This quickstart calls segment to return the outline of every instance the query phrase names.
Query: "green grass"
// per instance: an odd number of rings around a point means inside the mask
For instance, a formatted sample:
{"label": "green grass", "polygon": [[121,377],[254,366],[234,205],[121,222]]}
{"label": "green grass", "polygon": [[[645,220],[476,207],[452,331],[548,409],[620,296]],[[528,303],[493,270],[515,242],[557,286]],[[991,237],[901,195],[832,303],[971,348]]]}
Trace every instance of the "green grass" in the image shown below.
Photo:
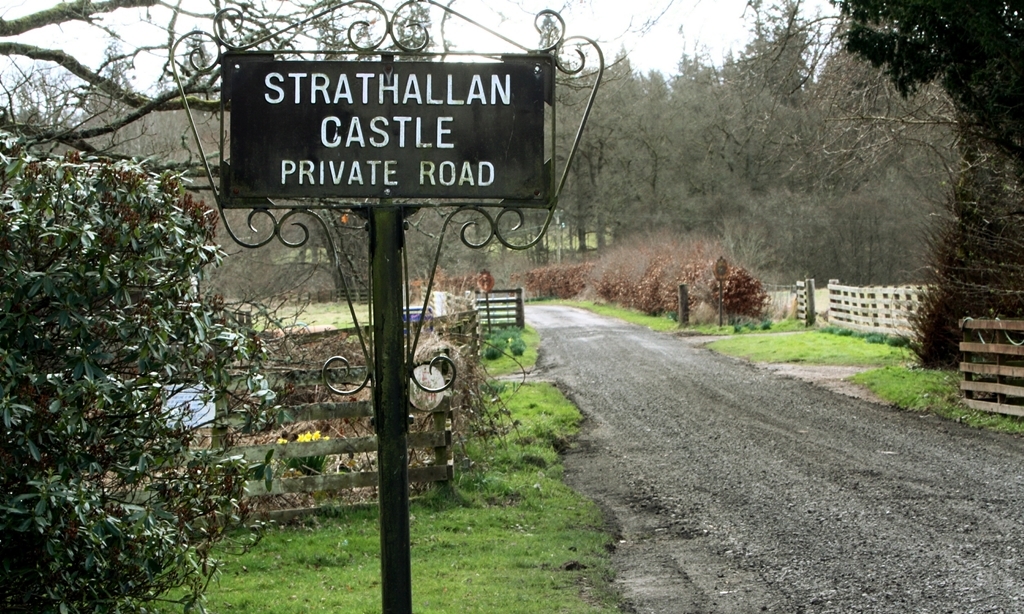
{"label": "green grass", "polygon": [[[348,304],[344,302],[333,302],[329,303],[313,303],[306,305],[302,312],[296,316],[297,321],[308,326],[319,325],[331,325],[339,329],[350,328],[354,326]],[[358,321],[363,325],[369,324],[368,305],[354,305]],[[285,321],[286,326],[292,322]]]}
{"label": "green grass", "polygon": [[884,366],[897,365],[914,359],[910,350],[877,343],[868,343],[862,339],[807,331],[783,335],[741,335],[713,342],[707,347],[724,354],[741,357],[757,362],[778,362],[857,366]]}
{"label": "green grass", "polygon": [[[466,448],[476,465],[468,471],[457,471],[453,487],[436,489],[411,503],[411,546],[414,610],[419,613],[609,613],[616,612],[616,598],[607,585],[612,573],[606,550],[609,540],[598,508],[562,484],[562,465],[556,449],[573,436],[581,419],[579,412],[551,385],[534,384],[517,387],[506,385],[501,396],[517,426],[505,438],[469,441]],[[210,611],[291,614],[298,612],[380,612],[381,593],[377,510],[372,506],[333,508],[299,526],[270,529],[260,544],[243,556],[227,556],[223,575],[207,594]]]}
{"label": "green grass", "polygon": [[522,356],[513,356],[507,351],[496,359],[490,360],[482,358],[481,362],[490,377],[521,373],[530,370],[535,366],[538,356],[538,349],[540,338],[536,330],[527,325],[523,330],[521,336],[526,345],[526,349]]}
{"label": "green grass", "polygon": [[1024,419],[973,410],[960,403],[959,382],[962,376],[956,371],[942,371],[902,366],[890,366],[861,373],[852,377],[851,381],[865,386],[883,398],[902,408],[912,411],[931,413],[975,427],[1017,434],[1024,433]]}
{"label": "green grass", "polygon": [[793,318],[779,321],[773,321],[770,328],[766,330],[762,329],[760,323],[751,321],[742,324],[718,326],[714,325],[691,325],[682,329],[706,335],[762,334],[766,333],[799,332],[807,331],[806,324]]}
{"label": "green grass", "polygon": [[891,345],[900,340],[883,336],[858,335],[845,330],[831,328],[789,335],[750,337],[739,336],[714,342],[707,346],[716,351],[760,362],[776,362],[879,367],[853,376],[850,381],[864,386],[882,398],[898,407],[911,411],[930,413],[975,427],[1011,433],[1024,433],[1024,419],[973,410],[960,403],[959,372],[923,369],[913,364],[914,356],[909,349]]}

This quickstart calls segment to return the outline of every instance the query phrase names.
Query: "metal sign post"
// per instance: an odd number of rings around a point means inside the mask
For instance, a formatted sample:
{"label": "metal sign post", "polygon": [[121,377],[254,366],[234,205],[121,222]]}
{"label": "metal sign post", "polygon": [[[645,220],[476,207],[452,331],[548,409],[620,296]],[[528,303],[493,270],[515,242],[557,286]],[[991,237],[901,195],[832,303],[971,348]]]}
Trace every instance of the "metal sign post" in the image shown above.
{"label": "metal sign post", "polygon": [[[392,13],[378,3],[338,1],[321,4],[306,19],[275,29],[248,23],[243,9],[229,6],[214,16],[214,34],[195,31],[174,42],[171,65],[202,163],[228,235],[242,247],[258,248],[275,239],[287,247],[302,248],[316,231],[322,234],[343,284],[342,263],[333,233],[341,231],[323,218],[320,210],[338,210],[364,218],[369,232],[372,353],[365,342],[347,285],[345,291],[367,367],[362,382],[345,389],[329,373],[353,373],[345,356],[329,357],[323,365],[324,383],[334,393],[348,396],[372,387],[377,448],[383,613],[407,614],[412,612],[408,470],[409,385],[429,394],[441,394],[455,383],[455,361],[442,353],[417,366],[415,359],[427,302],[416,325],[403,288],[408,287],[404,250],[405,217],[423,208],[447,209],[424,298],[429,301],[444,237],[453,227],[464,244],[477,250],[497,242],[511,250],[537,246],[552,220],[604,72],[604,57],[596,42],[586,37],[565,37],[565,23],[555,11],[541,11],[534,20],[542,41],[539,47],[524,46],[435,0],[404,2]],[[556,152],[554,87],[556,72],[592,80],[592,88],[574,141],[567,152]],[[219,164],[212,164],[190,106],[191,85],[213,76],[218,68],[221,80]],[[503,46],[500,52],[459,53],[432,42],[433,32],[450,19],[459,19]],[[325,23],[348,35],[341,48],[301,51]],[[225,210],[249,210],[245,234],[236,233]],[[423,366],[444,376],[443,385],[421,382],[413,373]],[[540,225],[523,224],[531,209],[545,216]],[[300,240],[284,238],[283,228],[298,228]],[[288,39],[288,49],[264,49]],[[565,160],[559,177],[555,175],[556,160]],[[596,60],[596,69],[586,72],[588,58]],[[468,61],[450,61],[470,54]]]}
{"label": "metal sign post", "polygon": [[369,212],[374,352],[374,372],[378,374],[373,387],[373,396],[378,446],[378,494],[380,514],[381,540],[382,603],[384,613],[406,613],[412,611],[407,437],[408,429],[408,382],[404,351],[405,310],[403,306],[401,254],[404,239],[402,214],[398,206],[373,207]]}

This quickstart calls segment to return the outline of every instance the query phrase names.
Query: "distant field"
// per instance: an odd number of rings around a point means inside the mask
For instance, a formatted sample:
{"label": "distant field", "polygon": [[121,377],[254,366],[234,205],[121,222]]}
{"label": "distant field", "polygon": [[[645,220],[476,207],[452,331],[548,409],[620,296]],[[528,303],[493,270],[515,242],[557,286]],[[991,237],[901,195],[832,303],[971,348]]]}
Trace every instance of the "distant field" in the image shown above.
{"label": "distant field", "polygon": [[[311,326],[318,325],[331,325],[337,328],[351,328],[354,324],[348,304],[343,302],[333,302],[329,303],[312,303],[307,305],[299,312],[295,314],[295,324]],[[369,324],[369,305],[354,305],[356,316],[360,324]],[[297,307],[290,307],[294,312]],[[285,325],[290,323],[286,320]],[[290,309],[286,306],[285,310]]]}

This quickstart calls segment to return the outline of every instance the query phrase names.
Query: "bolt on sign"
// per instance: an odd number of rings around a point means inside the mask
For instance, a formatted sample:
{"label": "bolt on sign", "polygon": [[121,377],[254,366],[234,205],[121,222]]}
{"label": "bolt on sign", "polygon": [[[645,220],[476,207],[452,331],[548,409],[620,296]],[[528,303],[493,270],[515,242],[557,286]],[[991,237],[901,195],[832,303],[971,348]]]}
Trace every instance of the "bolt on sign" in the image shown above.
{"label": "bolt on sign", "polygon": [[395,198],[500,199],[545,204],[552,191],[553,178],[545,161],[545,112],[553,100],[554,59],[546,55],[501,56],[500,61],[463,62],[393,61],[277,61],[269,54],[236,54],[227,56],[222,64],[225,106],[230,112],[230,161],[222,173],[223,193],[234,199],[263,198]]}

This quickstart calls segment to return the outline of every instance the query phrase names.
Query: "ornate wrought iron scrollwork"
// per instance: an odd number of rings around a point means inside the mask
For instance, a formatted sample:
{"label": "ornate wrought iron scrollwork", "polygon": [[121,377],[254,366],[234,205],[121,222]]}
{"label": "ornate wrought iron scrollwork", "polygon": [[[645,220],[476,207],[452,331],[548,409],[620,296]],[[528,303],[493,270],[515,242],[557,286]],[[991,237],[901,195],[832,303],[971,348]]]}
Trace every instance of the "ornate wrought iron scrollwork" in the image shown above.
{"label": "ornate wrought iron scrollwork", "polygon": [[246,14],[236,7],[228,7],[219,11],[214,18],[214,29],[217,40],[227,51],[238,52],[256,49],[267,43],[293,31],[302,31],[307,25],[327,22],[347,9],[361,9],[353,12],[357,15],[347,27],[338,29],[346,32],[348,46],[356,53],[368,53],[378,50],[387,40],[391,32],[392,15],[381,5],[370,0],[352,0],[331,5],[313,13],[307,17],[271,31],[255,29],[246,34]]}
{"label": "ornate wrought iron scrollwork", "polygon": [[[345,357],[339,356],[334,356],[326,360],[321,370],[321,377],[325,384],[333,393],[341,395],[353,395],[361,391],[370,383],[372,372],[368,367],[364,369],[364,373],[359,384],[352,388],[340,388],[335,386],[335,380],[348,380],[348,376],[353,373],[353,368],[350,363]],[[337,363],[341,363],[342,375],[336,378],[329,376]]]}
{"label": "ornate wrought iron scrollwork", "polygon": [[427,50],[432,42],[428,27],[428,23],[422,16],[422,5],[427,3],[423,0],[410,0],[397,8],[390,22],[389,28],[392,38],[397,46],[403,51],[409,53],[419,53]]}
{"label": "ornate wrought iron scrollwork", "polygon": [[438,387],[428,387],[410,373],[410,379],[419,390],[428,393],[442,393],[451,388],[454,383],[456,377],[457,371],[455,363],[450,357],[444,354],[439,354],[433,358],[428,362],[415,365],[410,371],[414,371],[418,367],[425,366],[430,371],[435,371],[442,374],[445,377],[443,385]]}

